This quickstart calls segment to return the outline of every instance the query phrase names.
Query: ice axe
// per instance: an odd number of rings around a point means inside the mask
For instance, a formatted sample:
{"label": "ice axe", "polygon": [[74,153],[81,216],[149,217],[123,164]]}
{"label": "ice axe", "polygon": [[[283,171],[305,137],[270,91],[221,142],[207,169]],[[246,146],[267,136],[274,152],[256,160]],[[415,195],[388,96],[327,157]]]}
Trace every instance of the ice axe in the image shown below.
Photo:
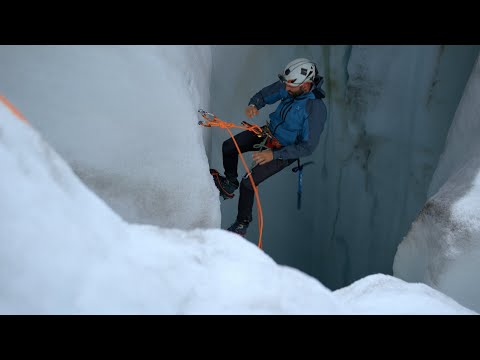
{"label": "ice axe", "polygon": [[300,160],[298,158],[297,162],[298,166],[294,167],[291,171],[295,173],[298,172],[298,180],[297,201],[297,207],[298,211],[301,207],[302,185],[303,187],[302,181],[303,183],[303,168],[308,165],[315,163],[312,161],[310,161],[303,164],[300,164]]}

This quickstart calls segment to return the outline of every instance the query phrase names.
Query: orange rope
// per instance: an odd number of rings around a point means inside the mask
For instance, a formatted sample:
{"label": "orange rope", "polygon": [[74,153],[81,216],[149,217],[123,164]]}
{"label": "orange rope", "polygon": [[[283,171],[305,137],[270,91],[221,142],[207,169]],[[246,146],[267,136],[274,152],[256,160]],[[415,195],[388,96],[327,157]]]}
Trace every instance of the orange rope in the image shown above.
{"label": "orange rope", "polygon": [[7,98],[1,95],[0,96],[0,102],[1,102],[20,120],[28,124],[29,124],[27,120],[7,99]]}
{"label": "orange rope", "polygon": [[261,250],[262,248],[262,244],[263,222],[263,214],[261,206],[260,199],[258,193],[258,189],[253,180],[252,174],[251,173],[246,163],[239,147],[230,129],[226,127],[226,129],[229,133],[235,145],[240,156],[242,162],[248,174],[251,183],[254,190],[257,203],[258,224],[259,226],[259,235],[258,246]]}
{"label": "orange rope", "polygon": [[[246,170],[256,197],[258,219],[259,233],[258,247],[262,250],[263,220],[263,214],[257,187],[254,182],[251,172],[245,161],[237,142],[236,141],[233,134],[230,129],[233,128],[237,128],[251,131],[258,135],[259,135],[264,131],[257,125],[251,125],[244,122],[245,125],[241,126],[226,122],[218,118],[212,114],[205,113],[200,111],[203,117],[207,120],[206,124],[199,122],[199,126],[200,125],[207,127],[215,126],[220,127],[226,129],[229,133],[235,145],[241,159],[242,163]],[[206,114],[213,116],[213,119],[207,119]]]}

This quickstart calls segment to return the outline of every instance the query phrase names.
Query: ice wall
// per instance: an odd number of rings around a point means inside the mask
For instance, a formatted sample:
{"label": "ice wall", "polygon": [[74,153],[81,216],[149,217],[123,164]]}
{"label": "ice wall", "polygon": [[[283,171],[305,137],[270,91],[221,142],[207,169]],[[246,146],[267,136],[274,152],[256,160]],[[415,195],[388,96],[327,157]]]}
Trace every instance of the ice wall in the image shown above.
{"label": "ice wall", "polygon": [[462,304],[476,311],[480,311],[480,290],[476,275],[480,270],[480,146],[478,140],[480,133],[480,105],[478,101],[480,90],[480,63],[478,59],[471,75],[449,131],[445,148],[433,177],[430,190],[433,194],[428,200],[398,248],[395,258],[393,271],[396,276],[411,282],[423,282],[441,291]]}
{"label": "ice wall", "polygon": [[[198,105],[208,102],[211,65],[211,51],[209,46],[129,46],[125,45],[51,46],[40,45],[36,46],[0,46],[0,91],[22,110],[30,121],[68,162],[80,178],[126,220],[131,222],[187,229],[198,227],[218,227],[220,222],[219,201],[209,175],[205,146],[208,134],[196,126]],[[194,178],[195,189],[191,187]]]}

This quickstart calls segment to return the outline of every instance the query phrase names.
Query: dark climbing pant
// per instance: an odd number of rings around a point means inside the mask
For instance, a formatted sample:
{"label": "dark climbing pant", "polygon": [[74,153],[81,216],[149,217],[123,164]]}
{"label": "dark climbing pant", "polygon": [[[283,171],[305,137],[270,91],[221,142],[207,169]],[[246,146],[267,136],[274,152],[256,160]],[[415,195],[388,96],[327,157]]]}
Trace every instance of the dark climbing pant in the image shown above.
{"label": "dark climbing pant", "polygon": [[[249,176],[244,176],[240,184],[240,196],[238,206],[237,221],[252,222],[252,211],[255,194]],[[291,159],[283,160],[275,159],[263,165],[257,165],[251,170],[253,179],[256,186],[275,174],[287,167],[298,159]],[[229,179],[233,180],[238,178],[238,152],[232,139],[230,138],[224,142],[222,147],[223,159],[223,163],[225,171],[225,176]],[[253,146],[262,142],[262,138],[260,138],[250,131],[246,130],[236,135],[235,139],[242,153],[252,151],[258,151]]]}

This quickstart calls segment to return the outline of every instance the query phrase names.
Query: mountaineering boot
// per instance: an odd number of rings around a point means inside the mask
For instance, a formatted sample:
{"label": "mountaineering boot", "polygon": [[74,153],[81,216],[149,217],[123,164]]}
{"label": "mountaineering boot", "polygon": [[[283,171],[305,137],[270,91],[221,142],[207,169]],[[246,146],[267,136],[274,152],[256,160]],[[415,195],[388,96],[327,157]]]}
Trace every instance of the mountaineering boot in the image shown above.
{"label": "mountaineering boot", "polygon": [[249,224],[249,222],[241,221],[236,220],[227,230],[238,234],[244,237],[246,236],[247,231]]}
{"label": "mountaineering boot", "polygon": [[225,199],[230,199],[234,197],[234,192],[239,186],[238,180],[236,179],[228,179],[225,177],[219,174],[217,170],[213,169],[210,169],[210,172],[213,177],[214,182],[219,191],[220,191],[220,195]]}

